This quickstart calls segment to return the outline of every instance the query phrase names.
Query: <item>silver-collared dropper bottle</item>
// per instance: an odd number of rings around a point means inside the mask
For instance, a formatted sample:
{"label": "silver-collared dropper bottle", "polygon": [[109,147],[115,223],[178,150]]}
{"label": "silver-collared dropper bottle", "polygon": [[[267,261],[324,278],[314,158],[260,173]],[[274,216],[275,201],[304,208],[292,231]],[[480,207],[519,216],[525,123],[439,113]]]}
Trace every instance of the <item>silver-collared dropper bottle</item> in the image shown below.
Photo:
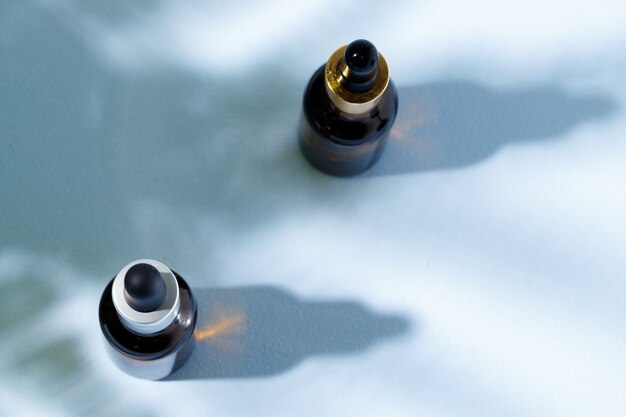
{"label": "silver-collared dropper bottle", "polygon": [[164,378],[180,367],[189,356],[193,347],[193,336],[197,315],[197,307],[189,286],[182,277],[160,262],[148,259],[142,259],[127,264],[107,285],[102,295],[99,308],[99,316],[100,324],[110,358],[119,368],[128,374],[136,377],[155,380]]}

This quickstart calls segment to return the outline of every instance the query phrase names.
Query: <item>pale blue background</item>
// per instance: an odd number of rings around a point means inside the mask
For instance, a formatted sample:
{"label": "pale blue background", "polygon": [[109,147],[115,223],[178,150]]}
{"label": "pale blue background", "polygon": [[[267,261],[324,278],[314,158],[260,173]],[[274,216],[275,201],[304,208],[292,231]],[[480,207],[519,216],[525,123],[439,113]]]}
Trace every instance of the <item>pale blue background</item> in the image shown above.
{"label": "pale blue background", "polygon": [[[625,416],[626,410],[626,119],[626,4],[622,1],[400,1],[211,2],[31,0],[0,0],[0,415],[86,415],[349,416]],[[300,156],[295,137],[302,93],[310,75],[340,45],[362,36],[374,41],[386,57],[400,94],[400,112],[387,151],[377,166],[362,177],[341,180],[315,172]],[[97,303],[107,281],[126,263],[141,256],[162,260],[188,279],[200,303],[200,326],[217,325],[217,334],[201,342],[188,365],[166,382],[139,381],[119,372],[105,356],[97,321]]]}

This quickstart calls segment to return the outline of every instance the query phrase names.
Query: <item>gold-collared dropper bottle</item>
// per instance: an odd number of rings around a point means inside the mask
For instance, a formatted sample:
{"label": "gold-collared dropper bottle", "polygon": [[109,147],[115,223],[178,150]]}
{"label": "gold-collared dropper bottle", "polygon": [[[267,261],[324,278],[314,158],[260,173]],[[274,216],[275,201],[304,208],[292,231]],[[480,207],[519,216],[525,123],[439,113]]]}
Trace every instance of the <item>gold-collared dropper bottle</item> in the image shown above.
{"label": "gold-collared dropper bottle", "polygon": [[304,94],[302,115],[299,128],[299,143],[303,154],[310,163],[323,172],[337,176],[349,176],[358,174],[370,168],[380,157],[397,113],[398,101],[396,88],[390,78],[386,60],[371,42],[361,39],[339,48],[330,57],[327,63],[315,72],[309,82]]}

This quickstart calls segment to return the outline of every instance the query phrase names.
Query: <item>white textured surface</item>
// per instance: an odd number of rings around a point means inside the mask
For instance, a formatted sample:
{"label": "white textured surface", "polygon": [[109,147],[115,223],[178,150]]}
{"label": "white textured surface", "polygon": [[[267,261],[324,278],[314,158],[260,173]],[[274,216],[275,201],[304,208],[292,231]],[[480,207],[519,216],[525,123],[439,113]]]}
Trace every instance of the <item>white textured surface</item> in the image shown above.
{"label": "white textured surface", "polygon": [[[348,416],[623,416],[626,409],[626,303],[626,116],[626,4],[622,1],[512,1],[332,2],[328,1],[232,3],[141,1],[82,2],[66,0],[4,1],[0,10],[0,415],[89,415]],[[338,180],[315,172],[299,156],[294,136],[303,88],[311,74],[337,46],[359,37],[371,39],[385,55],[399,90],[401,110],[391,143],[379,164],[364,177]],[[101,345],[96,308],[104,284],[127,262],[143,256],[161,260],[188,279],[201,303],[201,325],[217,322],[176,381],[150,382],[131,379],[113,368]]]}

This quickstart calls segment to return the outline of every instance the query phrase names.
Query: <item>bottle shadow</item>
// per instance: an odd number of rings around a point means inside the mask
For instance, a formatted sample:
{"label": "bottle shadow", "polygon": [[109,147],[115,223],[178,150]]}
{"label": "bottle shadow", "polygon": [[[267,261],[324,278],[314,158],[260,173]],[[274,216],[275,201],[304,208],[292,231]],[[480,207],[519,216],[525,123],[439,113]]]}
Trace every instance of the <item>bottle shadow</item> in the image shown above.
{"label": "bottle shadow", "polygon": [[249,286],[245,287],[201,289],[194,292],[198,305],[198,320],[194,337],[196,345],[188,361],[166,380],[184,380],[272,376],[285,372],[310,357],[316,355],[344,355],[362,351],[382,340],[404,334],[409,328],[409,321],[401,316],[376,314],[355,301],[303,301],[281,289],[269,286]]}
{"label": "bottle shadow", "polygon": [[397,118],[384,153],[379,162],[366,176],[392,175],[463,167],[477,163],[489,157],[505,144],[526,141],[537,141],[557,137],[583,123],[609,115],[617,105],[611,97],[597,94],[576,96],[561,88],[551,85],[546,85],[514,90],[493,90],[469,81],[444,81],[424,85],[399,89],[400,105]]}

